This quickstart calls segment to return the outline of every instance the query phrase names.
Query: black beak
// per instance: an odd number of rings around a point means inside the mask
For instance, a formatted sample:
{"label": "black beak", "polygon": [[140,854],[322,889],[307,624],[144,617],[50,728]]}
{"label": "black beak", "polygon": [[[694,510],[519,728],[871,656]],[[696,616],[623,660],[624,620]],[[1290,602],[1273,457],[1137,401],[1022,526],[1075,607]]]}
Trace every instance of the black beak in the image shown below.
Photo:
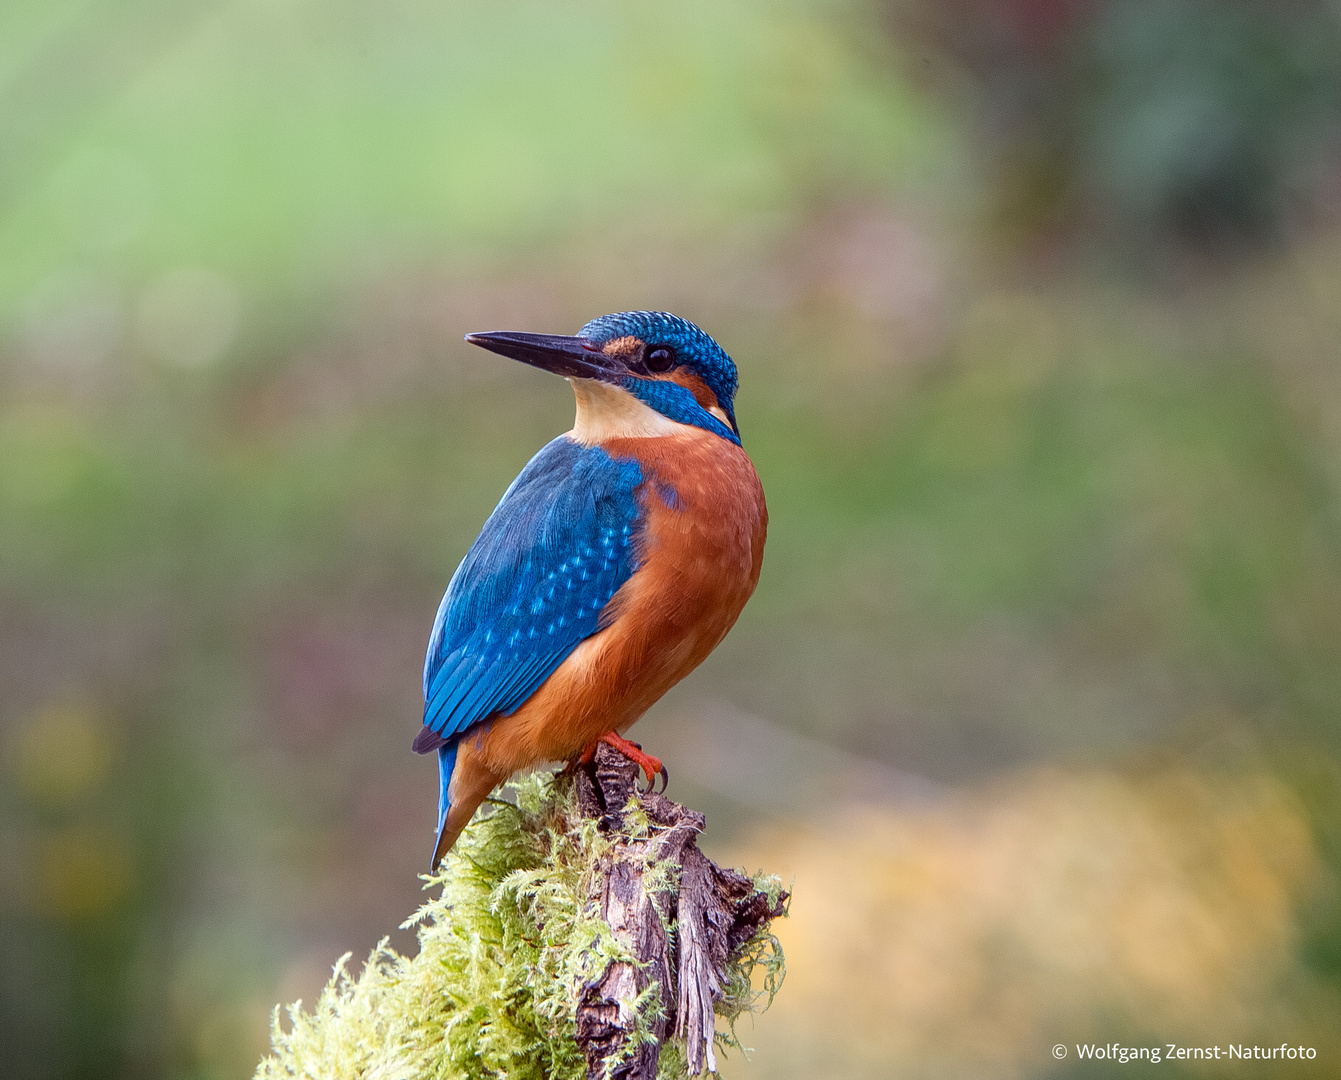
{"label": "black beak", "polygon": [[585,338],[515,332],[489,332],[466,334],[465,341],[499,354],[568,378],[581,378],[614,381],[628,372],[626,366],[618,360],[605,355],[593,344]]}

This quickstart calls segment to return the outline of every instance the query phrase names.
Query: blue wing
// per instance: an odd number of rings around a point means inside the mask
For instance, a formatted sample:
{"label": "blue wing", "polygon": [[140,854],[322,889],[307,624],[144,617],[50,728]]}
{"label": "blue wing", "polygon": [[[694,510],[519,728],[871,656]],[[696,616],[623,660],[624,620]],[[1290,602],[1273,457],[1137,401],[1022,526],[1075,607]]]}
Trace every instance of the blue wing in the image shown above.
{"label": "blue wing", "polygon": [[494,714],[509,715],[524,703],[581,641],[601,628],[601,611],[636,568],[636,545],[642,523],[636,489],[643,479],[637,461],[612,458],[598,447],[585,447],[562,435],[538,452],[510,486],[454,574],[438,610],[426,656],[424,675],[424,727],[414,745],[422,753],[454,740],[473,725]]}

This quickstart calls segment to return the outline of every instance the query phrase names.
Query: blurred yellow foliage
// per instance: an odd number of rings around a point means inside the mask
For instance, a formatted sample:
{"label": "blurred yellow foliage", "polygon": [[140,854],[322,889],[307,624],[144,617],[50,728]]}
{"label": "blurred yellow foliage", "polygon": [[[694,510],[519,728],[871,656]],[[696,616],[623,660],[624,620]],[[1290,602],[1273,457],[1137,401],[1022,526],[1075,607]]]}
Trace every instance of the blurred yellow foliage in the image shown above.
{"label": "blurred yellow foliage", "polygon": [[11,764],[18,786],[34,801],[52,808],[69,806],[95,791],[106,777],[113,761],[113,734],[107,720],[93,709],[81,704],[62,703],[46,705],[15,733],[11,750]]}
{"label": "blurred yellow foliage", "polygon": [[122,835],[104,827],[74,826],[44,834],[37,838],[33,852],[30,904],[36,913],[47,919],[76,921],[97,916],[114,907],[128,896],[133,884],[133,867],[130,847]]}
{"label": "blurred yellow foliage", "polygon": [[1248,1038],[1267,1024],[1273,1037],[1303,1024],[1272,1011],[1293,971],[1297,907],[1320,883],[1324,873],[1302,810],[1287,789],[1266,775],[1216,777],[1178,767],[1146,775],[1041,769],[913,810],[867,807],[845,813],[820,830],[773,830],[735,854],[744,864],[786,867],[796,880],[791,916],[778,929],[788,957],[788,982],[777,1000],[756,1075],[1016,1076],[1048,1071],[1047,1049],[1055,1042],[1131,1033],[1188,1041]]}

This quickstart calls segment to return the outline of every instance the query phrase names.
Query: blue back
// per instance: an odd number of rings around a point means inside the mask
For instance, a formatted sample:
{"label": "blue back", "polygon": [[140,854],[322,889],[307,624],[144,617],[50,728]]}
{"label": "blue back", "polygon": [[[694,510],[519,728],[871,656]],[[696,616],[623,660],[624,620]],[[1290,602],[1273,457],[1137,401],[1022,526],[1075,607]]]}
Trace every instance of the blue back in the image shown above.
{"label": "blue back", "polygon": [[636,569],[636,547],[642,531],[636,489],[643,479],[637,461],[612,458],[600,447],[585,447],[562,435],[538,452],[507,490],[453,576],[437,612],[424,666],[425,728],[438,738],[422,749],[454,739],[494,713],[508,715],[521,706],[581,641],[601,628],[605,605]]}

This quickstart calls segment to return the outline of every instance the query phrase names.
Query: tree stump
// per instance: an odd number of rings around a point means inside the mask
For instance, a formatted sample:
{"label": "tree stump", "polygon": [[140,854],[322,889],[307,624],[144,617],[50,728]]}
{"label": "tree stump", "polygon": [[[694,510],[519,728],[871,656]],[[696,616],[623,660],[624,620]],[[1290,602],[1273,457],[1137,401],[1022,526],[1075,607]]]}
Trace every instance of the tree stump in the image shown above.
{"label": "tree stump", "polygon": [[[784,913],[786,892],[773,902],[740,873],[717,866],[699,851],[695,842],[706,818],[654,792],[638,791],[639,766],[603,742],[589,767],[578,770],[577,803],[583,816],[598,820],[612,843],[588,899],[637,963],[612,962],[585,986],[577,1011],[577,1040],[586,1058],[588,1080],[655,1080],[661,1048],[669,1035],[685,1040],[689,1075],[716,1070],[714,1004],[722,995],[727,957],[769,921]],[[630,799],[652,827],[629,828]],[[649,993],[660,1000],[649,1003],[639,999]]]}

